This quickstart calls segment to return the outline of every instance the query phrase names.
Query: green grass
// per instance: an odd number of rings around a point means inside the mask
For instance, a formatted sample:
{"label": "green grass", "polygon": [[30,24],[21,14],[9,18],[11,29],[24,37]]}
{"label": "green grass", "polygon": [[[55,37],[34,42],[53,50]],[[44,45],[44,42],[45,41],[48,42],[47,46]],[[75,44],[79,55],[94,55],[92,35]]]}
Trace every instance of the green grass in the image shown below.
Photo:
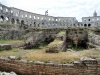
{"label": "green grass", "polygon": [[19,52],[18,49],[14,48],[13,47],[12,52]]}
{"label": "green grass", "polygon": [[54,41],[49,44],[48,43],[48,47],[53,47],[57,46],[57,45],[62,43],[63,41],[56,39]]}
{"label": "green grass", "polygon": [[57,36],[62,36],[67,32],[64,31],[62,31],[58,33]]}
{"label": "green grass", "polygon": [[0,40],[0,44],[13,44],[14,43],[23,42],[23,40]]}

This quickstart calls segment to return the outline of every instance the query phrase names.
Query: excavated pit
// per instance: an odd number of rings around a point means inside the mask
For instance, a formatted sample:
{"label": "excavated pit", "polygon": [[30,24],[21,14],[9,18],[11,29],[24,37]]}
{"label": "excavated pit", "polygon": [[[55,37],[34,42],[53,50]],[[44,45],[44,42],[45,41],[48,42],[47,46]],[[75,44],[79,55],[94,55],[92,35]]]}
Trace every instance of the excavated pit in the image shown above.
{"label": "excavated pit", "polygon": [[67,38],[64,39],[66,47],[65,50],[67,47],[67,49],[71,48],[72,49],[87,49],[88,47],[88,34],[87,30],[83,29],[68,29],[70,30],[66,30],[66,34],[65,37]]}

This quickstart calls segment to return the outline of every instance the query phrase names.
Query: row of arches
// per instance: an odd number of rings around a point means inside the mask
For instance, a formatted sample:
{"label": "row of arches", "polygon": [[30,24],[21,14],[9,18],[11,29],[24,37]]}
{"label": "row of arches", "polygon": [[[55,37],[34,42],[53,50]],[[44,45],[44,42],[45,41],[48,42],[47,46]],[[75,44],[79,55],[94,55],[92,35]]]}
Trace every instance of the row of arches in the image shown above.
{"label": "row of arches", "polygon": [[100,18],[93,18],[89,19],[84,19],[84,21],[92,21],[90,22],[95,21],[100,21]]}
{"label": "row of arches", "polygon": [[90,24],[84,24],[84,27],[90,27],[92,25]]}
{"label": "row of arches", "polygon": [[5,22],[3,21],[8,22],[9,21],[9,17],[6,17],[2,15],[0,17],[0,22]]}
{"label": "row of arches", "polygon": [[[54,23],[44,22],[40,23],[42,22],[39,22],[35,21],[37,22],[33,21],[35,22],[30,22],[30,27],[31,26],[35,26],[33,27],[39,26],[37,27],[42,26],[50,26],[48,27],[53,26],[69,26],[73,25],[71,26],[76,26],[76,24],[72,25],[73,24],[68,25],[70,24],[64,23],[59,24],[61,23]],[[14,24],[18,24],[25,25],[26,21],[13,18],[11,18],[11,23]],[[9,21],[9,17],[4,17],[2,14],[0,17],[0,21],[7,21],[5,22]],[[85,25],[81,24],[85,27],[90,27],[92,25],[90,24],[83,24]],[[28,21],[26,22],[28,23]],[[78,26],[78,25],[77,24],[77,26]],[[28,24],[28,25],[29,25],[29,24]]]}

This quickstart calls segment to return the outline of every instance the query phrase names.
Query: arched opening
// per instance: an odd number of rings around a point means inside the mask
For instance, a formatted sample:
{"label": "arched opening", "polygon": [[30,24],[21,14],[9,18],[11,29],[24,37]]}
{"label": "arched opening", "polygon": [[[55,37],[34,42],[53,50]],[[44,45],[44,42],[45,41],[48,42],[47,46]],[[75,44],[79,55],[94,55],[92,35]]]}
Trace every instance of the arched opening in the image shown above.
{"label": "arched opening", "polygon": [[88,27],[92,26],[90,25],[92,24],[88,24]]}
{"label": "arched opening", "polygon": [[44,23],[41,24],[44,25]]}
{"label": "arched opening", "polygon": [[11,9],[11,14],[13,14],[13,11]]}
{"label": "arched opening", "polygon": [[0,16],[2,21],[4,21],[4,19],[5,19],[3,15]]}
{"label": "arched opening", "polygon": [[39,22],[38,27],[40,27],[40,23]]}
{"label": "arched opening", "polygon": [[12,24],[16,23],[15,22],[14,18],[12,18],[11,21]]}
{"label": "arched opening", "polygon": [[0,5],[0,10],[2,10],[2,7]]}
{"label": "arched opening", "polygon": [[84,24],[84,27],[87,27],[87,24]]}
{"label": "arched opening", "polygon": [[90,19],[87,20],[90,21]]}
{"label": "arched opening", "polygon": [[8,12],[8,9],[6,9],[6,12]]}
{"label": "arched opening", "polygon": [[36,22],[34,22],[34,27],[36,27]]}
{"label": "arched opening", "polygon": [[24,25],[24,20],[22,20],[21,23],[21,25]]}
{"label": "arched opening", "polygon": [[20,23],[18,18],[17,20],[16,18],[16,23],[19,24]]}
{"label": "arched opening", "polygon": [[7,17],[5,18],[6,22],[8,22],[9,18]]}
{"label": "arched opening", "polygon": [[80,25],[83,26],[83,24]]}
{"label": "arched opening", "polygon": [[75,24],[72,26],[77,26]]}
{"label": "arched opening", "polygon": [[29,18],[32,18],[31,14]]}

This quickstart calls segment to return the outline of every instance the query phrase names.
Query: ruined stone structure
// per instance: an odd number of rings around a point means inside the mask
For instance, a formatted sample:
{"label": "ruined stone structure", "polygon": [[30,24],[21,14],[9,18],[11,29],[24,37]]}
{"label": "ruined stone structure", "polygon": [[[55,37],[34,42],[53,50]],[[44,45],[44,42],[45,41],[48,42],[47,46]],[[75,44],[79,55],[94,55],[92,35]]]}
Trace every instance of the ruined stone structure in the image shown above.
{"label": "ruined stone structure", "polygon": [[22,26],[24,25],[26,27],[30,27],[30,26],[34,28],[35,27],[41,27],[46,28],[44,27],[50,28],[65,27],[71,26],[82,27],[99,26],[100,24],[100,16],[97,16],[96,10],[93,14],[93,17],[82,17],[82,22],[78,22],[75,17],[56,17],[45,15],[38,14],[26,11],[16,8],[12,7],[8,7],[4,5],[0,4],[0,21],[3,22],[9,22],[13,24],[20,24]]}
{"label": "ruined stone structure", "polygon": [[50,63],[38,62],[40,61],[35,62],[29,61],[29,62],[25,60],[7,59],[9,58],[4,57],[0,57],[0,70],[3,71],[11,71],[9,72],[14,71],[16,73],[18,73],[22,75],[100,75],[100,61],[99,57],[98,59],[90,59],[92,58],[83,59],[79,61],[74,62],[74,64],[62,64],[54,63]]}
{"label": "ruined stone structure", "polygon": [[46,27],[53,28],[61,26],[71,26],[78,21],[76,19],[75,17],[55,17],[46,15],[42,15],[34,13],[29,12],[19,9],[12,7],[8,7],[4,5],[0,4],[0,15],[1,21],[13,23],[11,24],[17,24],[26,25],[34,27]]}
{"label": "ruined stone structure", "polygon": [[95,27],[96,26],[100,26],[100,16],[97,16],[96,10],[95,12],[94,12],[92,17],[84,17],[82,18],[82,22],[85,27],[91,26]]}

